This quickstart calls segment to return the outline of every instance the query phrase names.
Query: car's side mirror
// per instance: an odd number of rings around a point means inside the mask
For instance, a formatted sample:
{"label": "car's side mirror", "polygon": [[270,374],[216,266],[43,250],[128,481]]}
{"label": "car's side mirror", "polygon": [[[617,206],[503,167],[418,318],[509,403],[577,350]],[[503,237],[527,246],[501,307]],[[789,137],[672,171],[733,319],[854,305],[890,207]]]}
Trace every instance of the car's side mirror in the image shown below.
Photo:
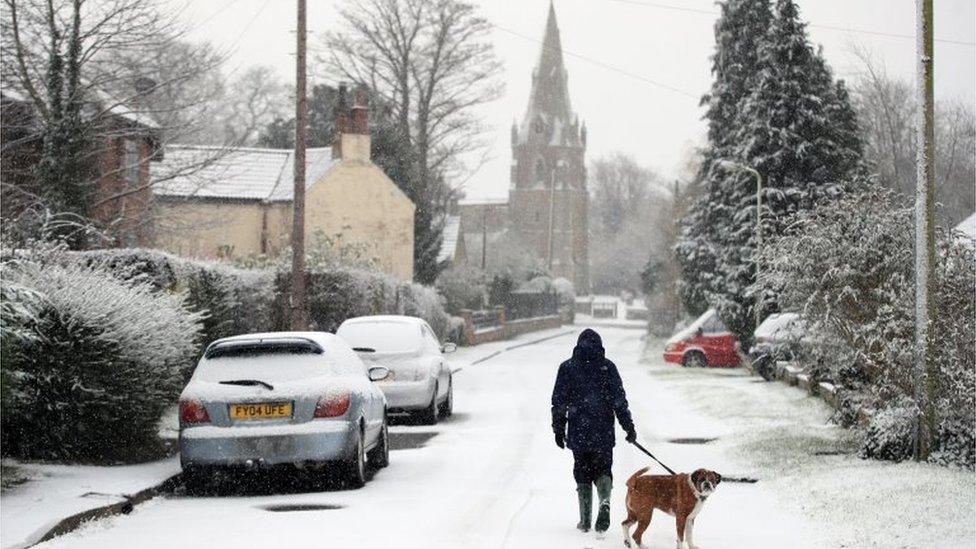
{"label": "car's side mirror", "polygon": [[370,381],[380,381],[386,379],[390,375],[390,371],[387,367],[381,366],[374,366],[368,369],[368,374]]}
{"label": "car's side mirror", "polygon": [[699,327],[696,331],[695,335],[700,338],[703,337],[704,333],[704,332],[703,328]]}
{"label": "car's side mirror", "polygon": [[447,342],[442,345],[442,349],[441,349],[443,353],[452,353],[456,351],[457,350],[457,346],[455,343],[451,342]]}

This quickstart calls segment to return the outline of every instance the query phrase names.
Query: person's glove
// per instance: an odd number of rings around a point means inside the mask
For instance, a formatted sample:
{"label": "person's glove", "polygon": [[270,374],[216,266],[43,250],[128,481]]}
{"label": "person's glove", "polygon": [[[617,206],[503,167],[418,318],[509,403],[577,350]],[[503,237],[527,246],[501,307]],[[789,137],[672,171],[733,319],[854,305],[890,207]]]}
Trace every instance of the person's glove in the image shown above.
{"label": "person's glove", "polygon": [[565,447],[565,434],[561,432],[556,432],[555,435],[555,440],[556,444],[560,449],[564,449]]}
{"label": "person's glove", "polygon": [[636,436],[637,436],[635,428],[632,425],[626,432],[626,436],[625,440],[629,443],[634,443],[636,440]]}

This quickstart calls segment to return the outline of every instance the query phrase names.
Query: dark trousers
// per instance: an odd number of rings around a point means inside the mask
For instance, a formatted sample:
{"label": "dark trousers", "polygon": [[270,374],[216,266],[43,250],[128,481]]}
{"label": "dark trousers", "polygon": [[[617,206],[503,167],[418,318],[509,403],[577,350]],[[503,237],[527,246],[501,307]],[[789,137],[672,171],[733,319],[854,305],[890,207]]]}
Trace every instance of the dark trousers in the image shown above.
{"label": "dark trousers", "polygon": [[613,456],[612,449],[605,450],[585,451],[574,450],[573,453],[575,462],[573,472],[577,484],[587,484],[594,483],[599,478],[604,475],[612,477],[611,469]]}

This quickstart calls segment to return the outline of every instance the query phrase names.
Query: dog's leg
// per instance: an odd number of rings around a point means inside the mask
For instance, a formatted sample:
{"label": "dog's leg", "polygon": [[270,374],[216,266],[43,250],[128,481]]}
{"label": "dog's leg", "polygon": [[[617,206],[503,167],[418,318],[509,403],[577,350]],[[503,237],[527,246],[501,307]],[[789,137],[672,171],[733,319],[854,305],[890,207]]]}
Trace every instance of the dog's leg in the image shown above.
{"label": "dog's leg", "polygon": [[677,540],[676,549],[689,549],[685,541],[685,531],[687,516],[679,513],[676,517],[676,522]]}
{"label": "dog's leg", "polygon": [[644,546],[642,542],[642,537],[645,531],[648,527],[652,517],[653,509],[649,509],[644,516],[638,516],[638,524],[633,534],[633,539],[637,544],[639,549],[644,549]]}
{"label": "dog's leg", "polygon": [[693,540],[693,532],[696,519],[692,518],[687,521],[685,531],[685,538],[689,549],[698,549]]}
{"label": "dog's leg", "polygon": [[628,505],[626,508],[628,514],[626,519],[621,523],[623,531],[623,537],[624,545],[631,548],[631,540],[629,532],[630,528],[637,520],[636,514],[631,510]]}

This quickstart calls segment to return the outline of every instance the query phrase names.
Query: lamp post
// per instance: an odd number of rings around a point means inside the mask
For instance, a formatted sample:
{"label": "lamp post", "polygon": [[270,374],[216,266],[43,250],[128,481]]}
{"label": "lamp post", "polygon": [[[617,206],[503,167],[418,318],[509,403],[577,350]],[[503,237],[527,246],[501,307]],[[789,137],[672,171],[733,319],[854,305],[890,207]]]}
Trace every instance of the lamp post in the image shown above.
{"label": "lamp post", "polygon": [[[722,159],[717,162],[717,166],[722,169],[729,171],[741,171],[748,172],[756,178],[756,207],[757,211],[756,218],[756,237],[757,245],[756,252],[757,256],[755,261],[756,269],[756,278],[758,282],[760,266],[758,255],[761,252],[763,244],[762,221],[762,201],[761,197],[762,187],[762,177],[760,173],[752,167],[737,162]],[[755,324],[758,328],[760,321],[760,303],[757,297],[755,308]]]}

